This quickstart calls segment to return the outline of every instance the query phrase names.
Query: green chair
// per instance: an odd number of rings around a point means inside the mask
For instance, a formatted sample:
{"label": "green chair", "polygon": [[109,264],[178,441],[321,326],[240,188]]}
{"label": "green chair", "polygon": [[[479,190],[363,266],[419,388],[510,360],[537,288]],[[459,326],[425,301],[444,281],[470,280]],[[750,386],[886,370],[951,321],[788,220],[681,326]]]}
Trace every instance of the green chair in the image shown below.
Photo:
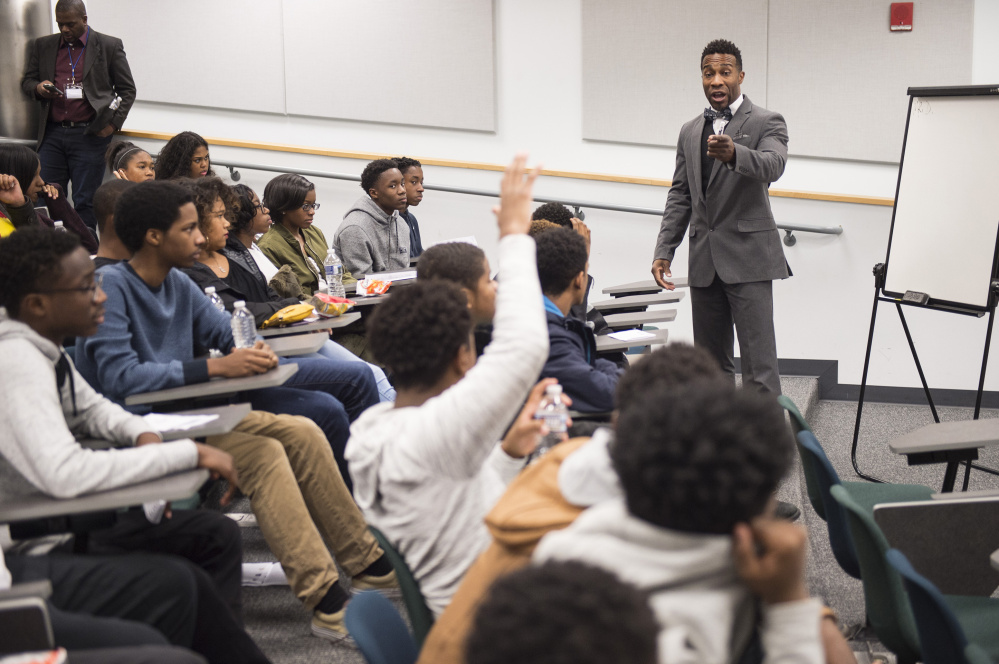
{"label": "green chair", "polygon": [[382,532],[373,526],[369,526],[370,531],[377,541],[392,565],[397,576],[404,603],[412,626],[414,639],[418,648],[422,648],[423,643],[435,620],[435,616],[426,603],[419,585],[401,554],[395,549]]}
{"label": "green chair", "polygon": [[[852,497],[844,486],[833,486],[830,492],[832,497],[845,511],[859,562],[865,598],[865,605],[869,621],[878,637],[898,658],[900,664],[909,664],[924,660],[914,616],[900,575],[888,561],[887,556],[890,546],[868,510]],[[999,601],[983,597],[945,595],[944,599],[970,640],[983,648],[988,655],[995,659],[999,651]]]}
{"label": "green chair", "polygon": [[778,403],[789,413],[791,425],[802,466],[806,484],[806,489],[810,503],[817,514],[825,521],[826,515],[819,482],[814,465],[810,456],[802,450],[801,446],[797,439],[797,435],[802,431],[812,431],[794,402],[785,395],[778,396]]}

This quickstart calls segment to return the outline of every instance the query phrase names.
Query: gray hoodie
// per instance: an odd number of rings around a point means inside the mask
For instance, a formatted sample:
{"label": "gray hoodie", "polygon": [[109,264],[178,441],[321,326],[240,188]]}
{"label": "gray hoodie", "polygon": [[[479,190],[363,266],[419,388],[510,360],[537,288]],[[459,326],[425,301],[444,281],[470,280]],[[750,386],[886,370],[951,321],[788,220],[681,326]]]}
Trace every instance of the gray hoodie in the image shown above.
{"label": "gray hoodie", "polygon": [[[110,489],[153,479],[170,473],[196,467],[197,449],[191,440],[131,447],[140,433],[153,431],[142,418],[129,413],[93,390],[67,358],[69,370],[61,388],[57,389],[56,364],[62,354],[61,348],[41,336],[26,324],[12,319],[0,307],[0,468],[0,502],[21,496],[41,493],[58,498],[71,498],[86,493]],[[93,450],[83,448],[77,441],[77,437],[104,439],[127,448],[123,449]]]}
{"label": "gray hoodie", "polygon": [[396,211],[391,214],[386,213],[369,196],[364,196],[347,212],[334,237],[334,244],[346,270],[358,278],[369,273],[408,269],[410,261],[409,227]]}

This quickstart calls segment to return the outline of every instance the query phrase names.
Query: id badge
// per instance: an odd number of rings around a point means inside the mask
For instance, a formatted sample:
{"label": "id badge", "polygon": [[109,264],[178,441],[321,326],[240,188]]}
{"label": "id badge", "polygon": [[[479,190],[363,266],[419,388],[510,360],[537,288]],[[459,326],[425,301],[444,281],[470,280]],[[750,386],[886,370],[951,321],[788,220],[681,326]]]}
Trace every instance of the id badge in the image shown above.
{"label": "id badge", "polygon": [[82,86],[78,85],[70,85],[68,84],[65,89],[65,95],[66,99],[82,99],[84,98]]}

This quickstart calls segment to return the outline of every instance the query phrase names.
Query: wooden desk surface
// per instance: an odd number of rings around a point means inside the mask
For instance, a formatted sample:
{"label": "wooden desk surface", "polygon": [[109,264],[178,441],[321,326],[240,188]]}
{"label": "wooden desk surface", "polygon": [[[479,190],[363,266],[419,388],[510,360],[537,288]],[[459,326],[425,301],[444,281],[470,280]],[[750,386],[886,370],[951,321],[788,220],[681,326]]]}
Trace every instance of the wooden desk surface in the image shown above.
{"label": "wooden desk surface", "polygon": [[285,357],[305,355],[318,352],[329,338],[325,332],[319,331],[310,333],[298,333],[287,336],[273,337],[266,341],[277,356]]}
{"label": "wooden desk surface", "polygon": [[596,346],[598,352],[606,352],[621,351],[636,347],[648,347],[652,345],[665,344],[668,338],[668,330],[664,329],[649,331],[649,333],[654,335],[652,338],[629,341],[621,341],[613,338],[607,335],[596,336]]}
{"label": "wooden desk surface", "polygon": [[637,309],[660,304],[674,303],[684,299],[686,292],[679,290],[663,291],[649,294],[618,297],[594,303],[592,307],[602,312],[620,309]]}
{"label": "wooden desk surface", "polygon": [[999,445],[999,419],[982,419],[929,424],[897,438],[889,443],[890,450],[898,454],[915,454],[919,453],[991,447]]}
{"label": "wooden desk surface", "polygon": [[4,523],[57,516],[112,510],[137,505],[156,500],[177,500],[191,496],[208,478],[208,471],[203,469],[193,469],[137,484],[70,499],[57,499],[39,494],[25,497],[0,504],[0,523]]}
{"label": "wooden desk surface", "polygon": [[[604,288],[601,293],[614,296],[621,296],[641,294],[657,293],[663,290],[653,279],[648,279]],[[676,288],[683,288],[688,286],[688,278],[685,276],[675,276],[670,278],[670,280]]]}
{"label": "wooden desk surface", "polygon": [[615,330],[619,330],[635,328],[642,325],[671,322],[677,317],[677,309],[666,309],[664,310],[650,310],[638,312],[615,314],[609,314],[603,317],[609,327]]}
{"label": "wooden desk surface", "polygon": [[344,327],[353,323],[360,319],[360,314],[356,312],[350,311],[338,317],[326,318],[321,318],[317,321],[296,323],[283,327],[277,327],[265,329],[259,329],[258,334],[265,338],[269,337],[291,335],[314,331],[334,329]]}
{"label": "wooden desk surface", "polygon": [[252,390],[279,386],[283,384],[298,371],[298,366],[294,364],[284,364],[269,372],[252,376],[237,378],[223,378],[213,379],[207,382],[132,395],[125,399],[126,405],[137,405],[229,394]]}

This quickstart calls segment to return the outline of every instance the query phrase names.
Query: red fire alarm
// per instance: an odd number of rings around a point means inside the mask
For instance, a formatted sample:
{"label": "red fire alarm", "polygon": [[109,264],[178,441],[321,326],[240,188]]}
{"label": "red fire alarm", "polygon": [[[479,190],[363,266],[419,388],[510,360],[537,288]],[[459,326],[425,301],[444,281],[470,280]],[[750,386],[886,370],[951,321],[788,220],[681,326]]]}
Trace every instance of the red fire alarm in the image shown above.
{"label": "red fire alarm", "polygon": [[913,22],[913,2],[897,2],[891,3],[890,16],[890,31],[911,31]]}

